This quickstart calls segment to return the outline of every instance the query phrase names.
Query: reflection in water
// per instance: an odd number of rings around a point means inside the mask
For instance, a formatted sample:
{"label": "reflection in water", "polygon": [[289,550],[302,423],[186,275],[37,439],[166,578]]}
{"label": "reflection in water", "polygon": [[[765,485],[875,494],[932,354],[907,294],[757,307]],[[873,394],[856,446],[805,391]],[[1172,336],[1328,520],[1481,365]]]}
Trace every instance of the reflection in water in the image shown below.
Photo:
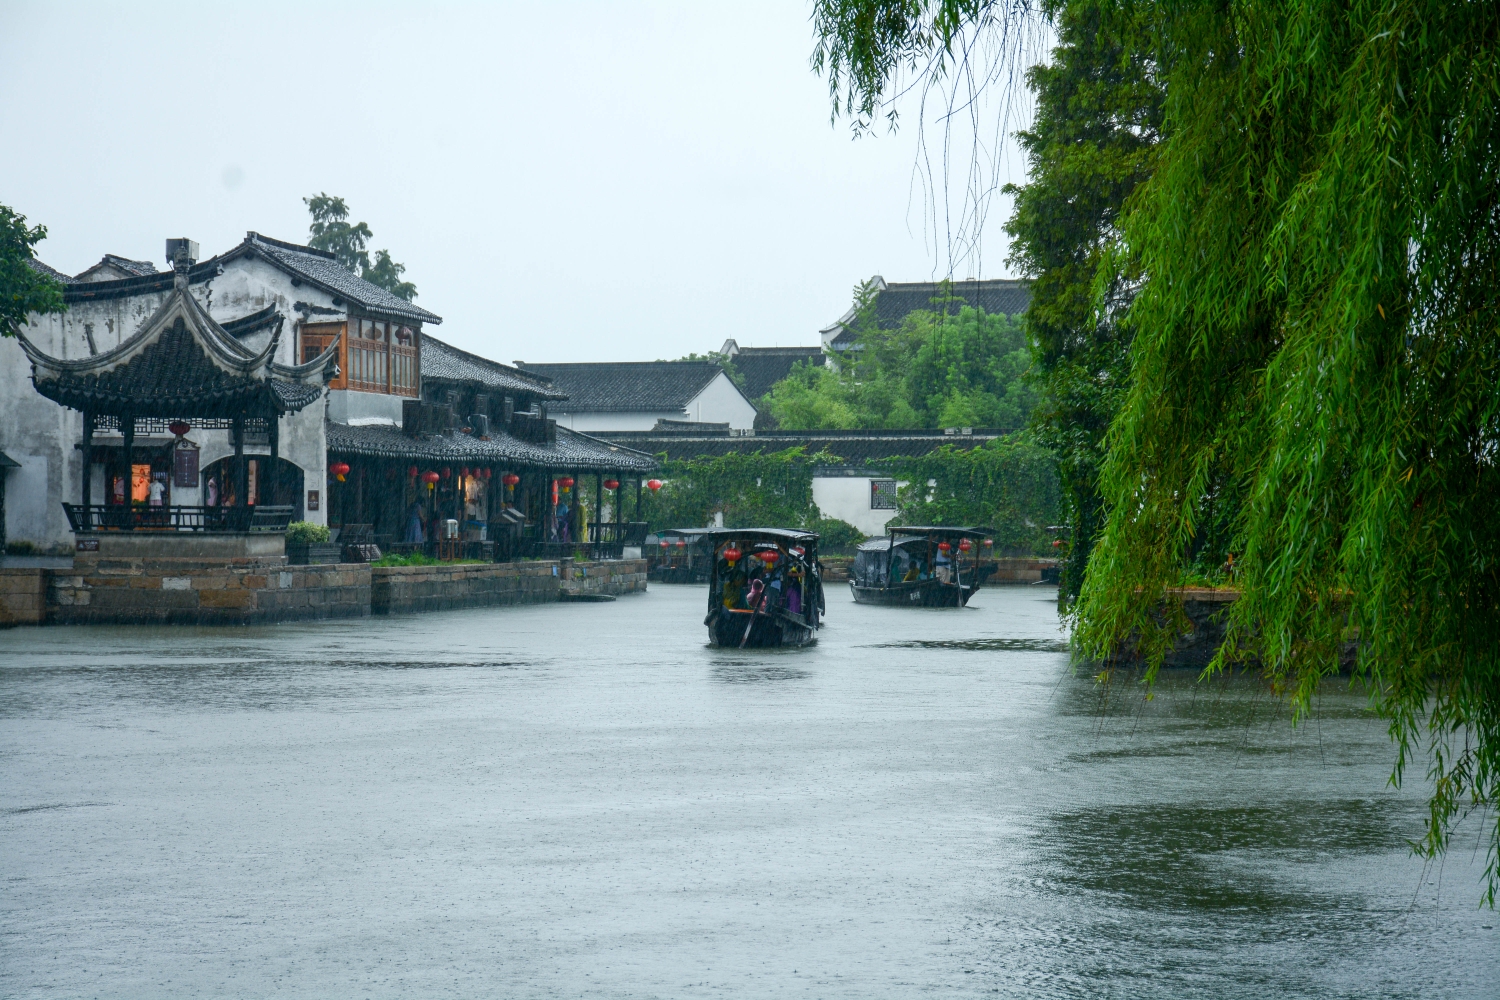
{"label": "reflection in water", "polygon": [[610,603],[485,610],[260,629],[22,629],[0,634],[0,841],[6,845],[0,995],[623,996],[1028,997],[1492,996],[1500,969],[1495,920],[1475,907],[1483,856],[1456,849],[1439,870],[1427,870],[1403,845],[1421,829],[1422,789],[1386,787],[1392,748],[1361,693],[1332,681],[1300,728],[1254,678],[1163,677],[1151,702],[1130,678],[1105,687],[1070,666],[1052,602],[1031,589],[988,588],[961,614],[856,606],[837,590],[818,646],[792,651],[721,651],[704,646],[700,588],[654,586],[651,594]]}

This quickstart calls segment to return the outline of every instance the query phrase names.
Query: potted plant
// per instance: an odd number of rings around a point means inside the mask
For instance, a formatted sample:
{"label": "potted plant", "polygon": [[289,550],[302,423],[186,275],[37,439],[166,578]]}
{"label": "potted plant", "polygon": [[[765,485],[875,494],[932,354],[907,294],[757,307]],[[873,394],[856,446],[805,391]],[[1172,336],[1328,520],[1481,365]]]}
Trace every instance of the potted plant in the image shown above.
{"label": "potted plant", "polygon": [[305,521],[298,521],[288,525],[286,536],[286,552],[289,564],[299,565],[336,564],[341,561],[341,547],[337,544],[330,544],[330,533],[328,527]]}

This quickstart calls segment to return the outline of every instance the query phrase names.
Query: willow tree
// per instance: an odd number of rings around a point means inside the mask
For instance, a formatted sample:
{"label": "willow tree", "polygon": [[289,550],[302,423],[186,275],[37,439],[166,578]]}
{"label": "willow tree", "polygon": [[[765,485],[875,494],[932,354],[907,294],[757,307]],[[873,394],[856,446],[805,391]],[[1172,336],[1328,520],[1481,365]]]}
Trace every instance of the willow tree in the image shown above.
{"label": "willow tree", "polygon": [[[1348,641],[1358,642],[1357,666],[1398,745],[1396,778],[1420,755],[1428,760],[1433,787],[1424,850],[1440,853],[1463,815],[1477,811],[1488,827],[1490,905],[1500,874],[1500,434],[1500,64],[1500,13],[1493,4],[1429,2],[1160,3],[1116,4],[1119,17],[1141,18],[1166,98],[1153,171],[1119,221],[1113,272],[1139,275],[1137,292],[1118,321],[1130,334],[1131,387],[1108,436],[1100,489],[1109,512],[1078,605],[1080,642],[1099,656],[1135,635],[1159,664],[1177,616],[1162,615],[1208,521],[1228,505],[1238,512],[1229,528],[1242,596],[1232,607],[1231,639],[1212,670],[1232,655],[1253,656],[1301,714]],[[819,5],[820,56],[857,99],[887,86],[896,70],[963,58],[962,32],[1027,17],[1026,8],[978,0],[827,0]]]}

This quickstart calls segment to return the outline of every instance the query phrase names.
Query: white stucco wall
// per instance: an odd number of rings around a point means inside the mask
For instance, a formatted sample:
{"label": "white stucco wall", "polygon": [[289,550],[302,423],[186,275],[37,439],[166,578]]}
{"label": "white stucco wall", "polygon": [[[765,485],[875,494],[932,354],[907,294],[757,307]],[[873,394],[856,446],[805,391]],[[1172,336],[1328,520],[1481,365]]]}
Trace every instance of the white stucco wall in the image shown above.
{"label": "white stucco wall", "polygon": [[335,390],[328,393],[328,418],[334,422],[357,426],[362,425],[380,424],[401,426],[403,410],[404,397],[387,394],[350,390]]}
{"label": "white stucco wall", "polygon": [[841,476],[837,477],[815,477],[812,481],[813,498],[823,517],[842,520],[854,526],[869,536],[881,535],[897,512],[892,509],[871,509],[871,479],[889,477]]}
{"label": "white stucco wall", "polygon": [[567,429],[588,433],[599,431],[650,431],[660,419],[685,420],[684,411],[662,411],[658,412],[640,411],[571,413],[548,408],[548,416]]}
{"label": "white stucco wall", "polygon": [[685,407],[686,419],[696,422],[713,423],[728,423],[732,429],[744,430],[753,428],[757,411],[725,373],[721,372]]}

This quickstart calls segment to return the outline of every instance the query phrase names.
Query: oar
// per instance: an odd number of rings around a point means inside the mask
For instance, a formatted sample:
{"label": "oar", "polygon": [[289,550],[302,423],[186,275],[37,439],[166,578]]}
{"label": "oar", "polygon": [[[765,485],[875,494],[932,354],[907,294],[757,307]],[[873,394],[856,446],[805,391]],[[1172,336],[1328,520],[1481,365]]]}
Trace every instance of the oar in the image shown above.
{"label": "oar", "polygon": [[753,627],[754,622],[769,591],[759,579],[751,582],[751,597],[760,597],[756,602],[741,641],[738,648],[744,648]]}

